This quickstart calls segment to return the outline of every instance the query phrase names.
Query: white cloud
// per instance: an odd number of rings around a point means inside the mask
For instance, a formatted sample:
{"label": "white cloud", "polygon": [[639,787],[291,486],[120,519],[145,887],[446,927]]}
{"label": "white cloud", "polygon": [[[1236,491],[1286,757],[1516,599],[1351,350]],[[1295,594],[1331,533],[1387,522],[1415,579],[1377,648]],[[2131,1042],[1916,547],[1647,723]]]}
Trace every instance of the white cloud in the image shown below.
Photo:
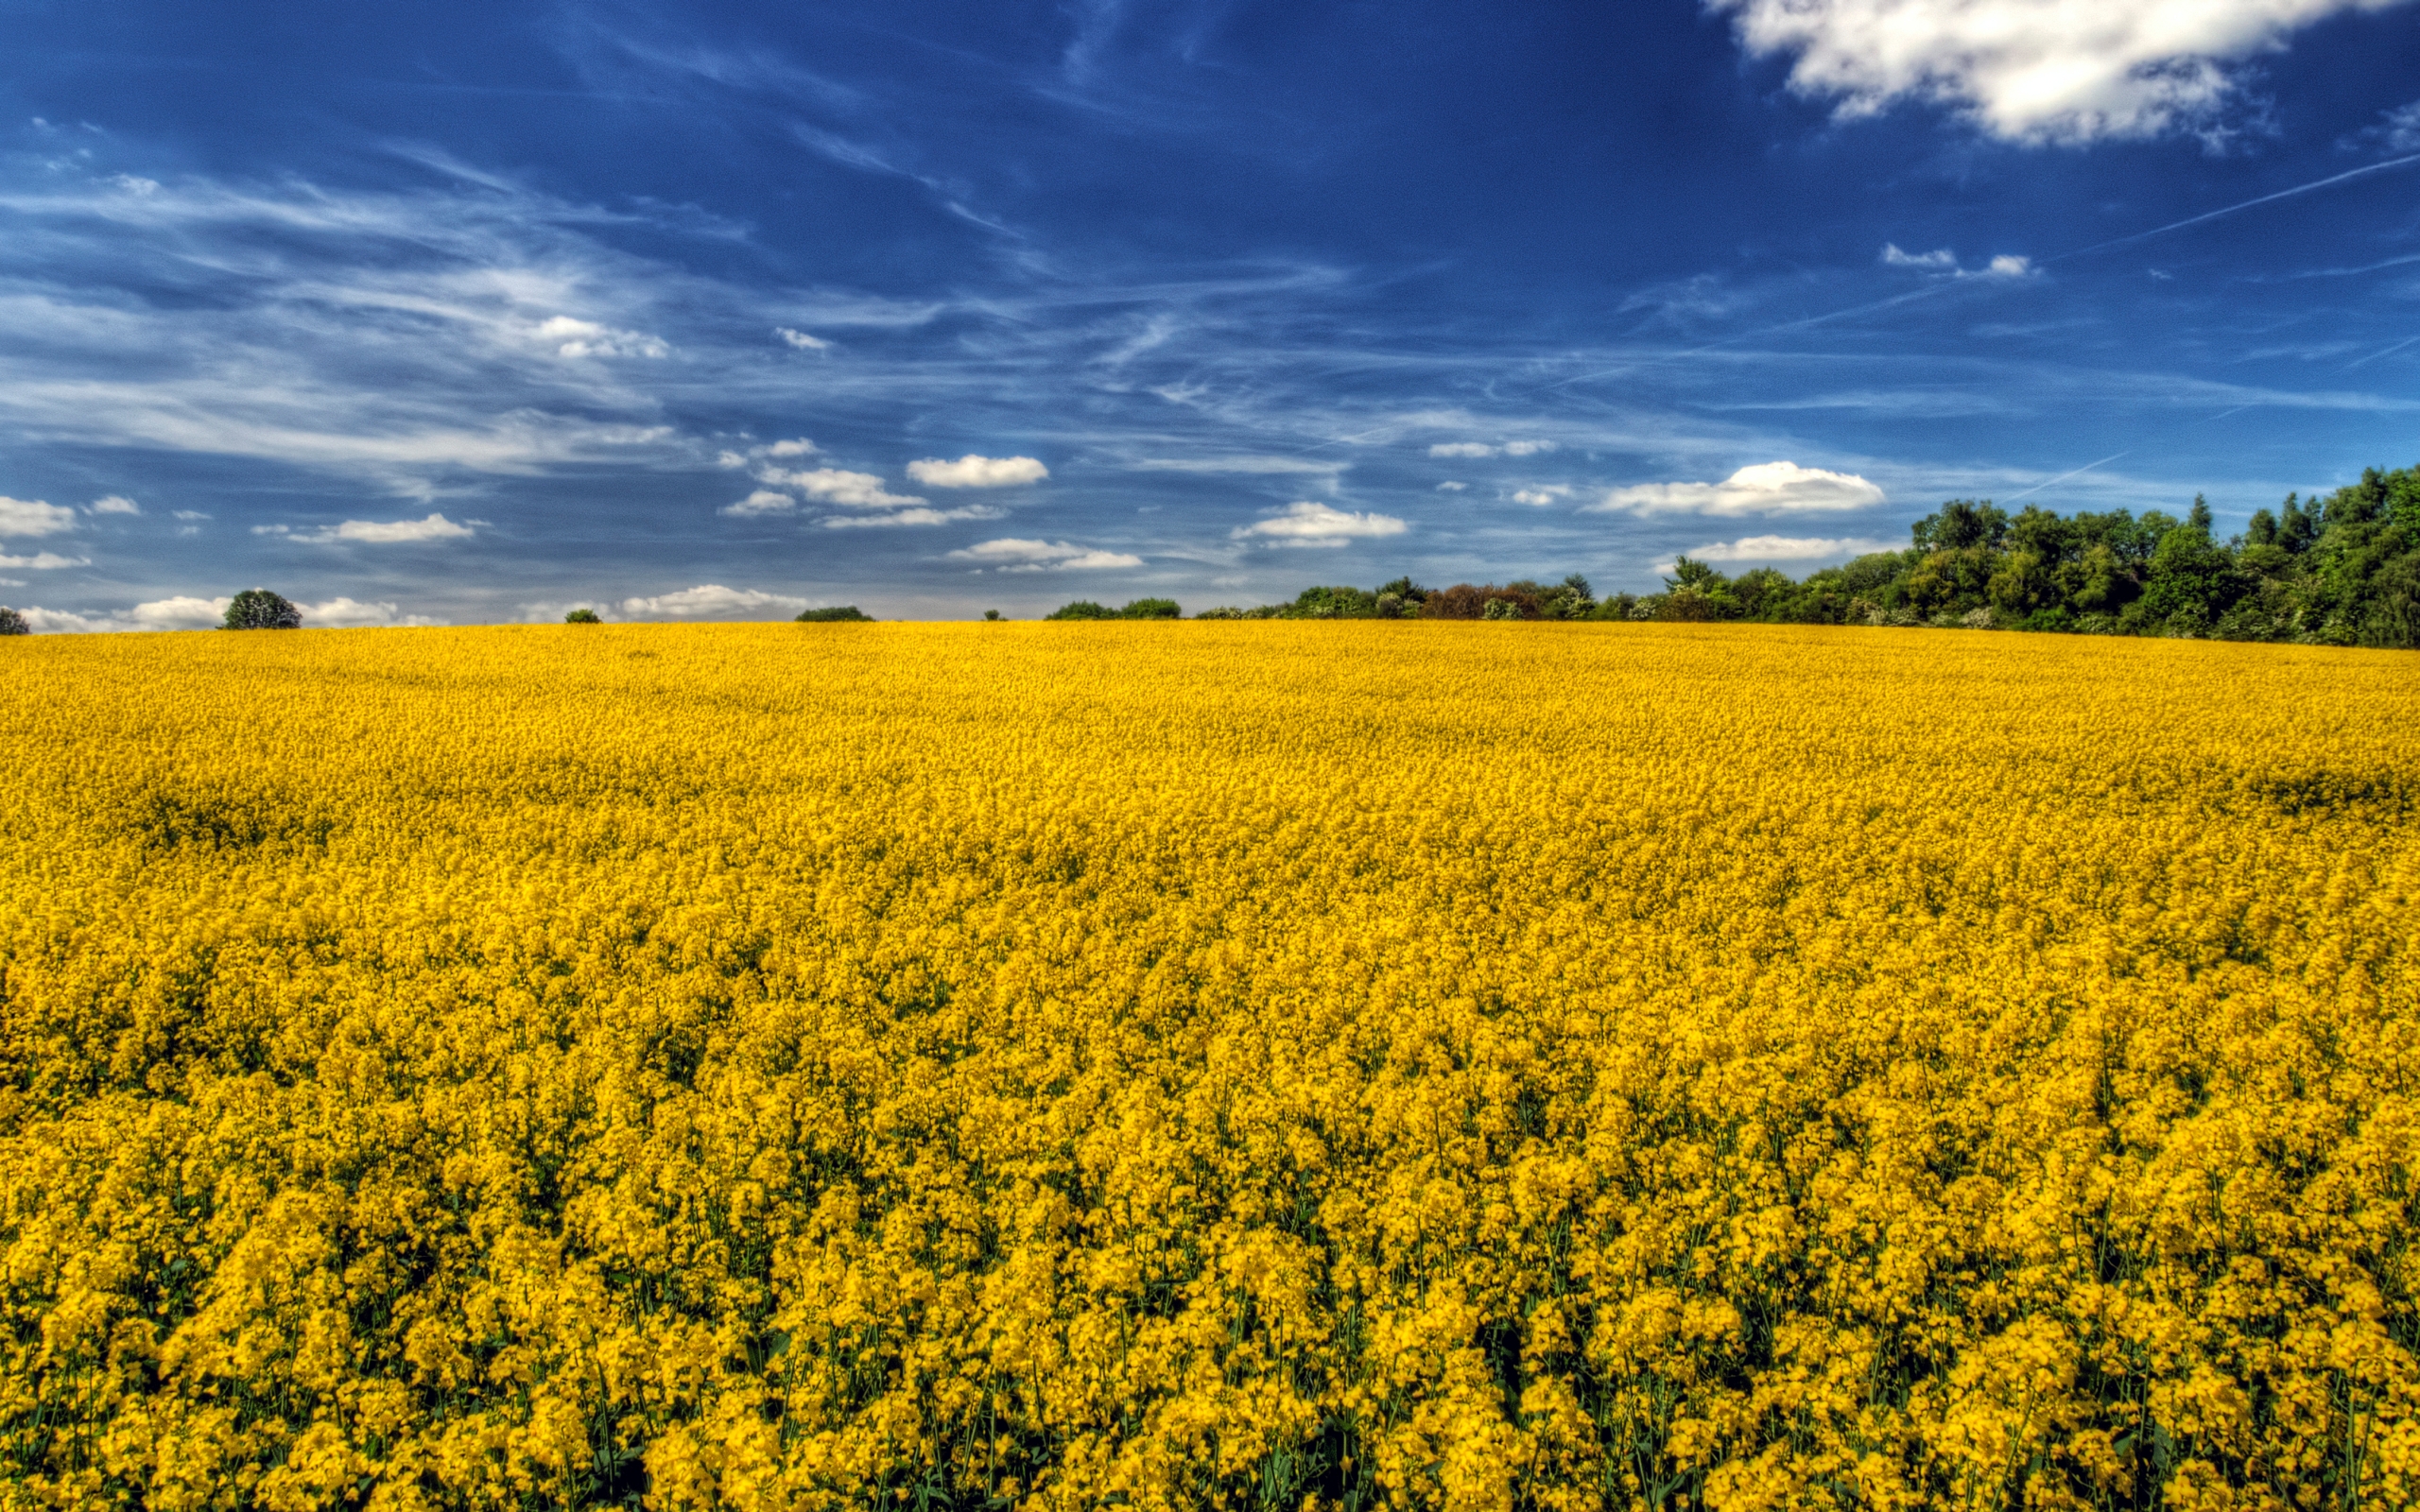
{"label": "white cloud", "polygon": [[349,597],[340,596],[320,603],[301,606],[305,626],[336,628],[429,627],[443,623],[424,616],[402,614],[395,604],[389,602],[365,603]]}
{"label": "white cloud", "polygon": [[789,512],[797,507],[797,501],[787,494],[767,490],[756,490],[741,500],[724,507],[718,512],[726,516],[752,517]]}
{"label": "white cloud", "polygon": [[2384,145],[2389,151],[2399,153],[2420,151],[2420,101],[2415,101],[2384,113],[2384,126],[2378,129]]}
{"label": "white cloud", "polygon": [[1886,266],[1945,269],[1955,268],[1959,264],[1952,250],[1943,249],[1921,254],[1909,253],[1893,244],[1885,244],[1881,260]]}
{"label": "white cloud", "polygon": [[1010,511],[989,506],[969,506],[943,509],[921,507],[876,514],[826,516],[821,523],[825,528],[851,528],[936,525],[958,521],[1003,519]]}
{"label": "white cloud", "polygon": [[21,611],[37,633],[107,633],[212,628],[221,623],[229,599],[179,596],[139,604],[125,611],[93,615],[28,607]]}
{"label": "white cloud", "polygon": [[1547,506],[1570,495],[1573,490],[1568,485],[1542,485],[1517,490],[1511,495],[1514,502],[1534,507]]}
{"label": "white cloud", "polygon": [[22,557],[0,554],[0,568],[42,571],[89,565],[89,558],[64,557],[51,552],[41,552],[29,557]]}
{"label": "white cloud", "polygon": [[1433,457],[1447,458],[1484,458],[1496,456],[1524,457],[1552,453],[1558,449],[1556,442],[1541,439],[1520,439],[1495,445],[1474,442],[1439,443],[1428,447],[1428,455]]}
{"label": "white cloud", "polygon": [[724,449],[717,455],[717,466],[729,470],[735,470],[747,466],[747,457],[738,452]]}
{"label": "white cloud", "polygon": [[812,440],[804,438],[798,438],[776,441],[759,450],[759,455],[781,458],[816,455],[820,449]]}
{"label": "white cloud", "polygon": [[950,489],[999,487],[1032,484],[1049,476],[1047,468],[1036,458],[1022,456],[996,458],[969,454],[954,461],[925,459],[908,462],[907,470],[911,478],[926,487]]}
{"label": "white cloud", "polygon": [[75,528],[76,518],[73,510],[40,501],[25,501],[0,495],[0,536],[41,536],[60,533]]}
{"label": "white cloud", "polygon": [[455,522],[434,511],[423,519],[384,522],[347,520],[336,525],[300,531],[278,524],[253,526],[251,533],[319,544],[344,542],[375,544],[414,543],[471,538],[476,534],[477,521]]}
{"label": "white cloud", "polygon": [[558,316],[540,323],[532,333],[540,342],[554,345],[558,355],[568,358],[631,356],[659,359],[669,355],[669,346],[660,338],[643,333],[615,329],[595,322]]}
{"label": "white cloud", "polygon": [[1210,474],[1274,475],[1311,475],[1333,476],[1348,470],[1351,464],[1343,461],[1321,461],[1298,457],[1245,455],[1192,458],[1150,458],[1132,463],[1135,470]]}
{"label": "white cloud", "polygon": [[1909,253],[1893,244],[1886,244],[1881,256],[1883,265],[1945,274],[1956,279],[1979,278],[2021,279],[2031,275],[2035,272],[2030,257],[2009,254],[1996,255],[1981,269],[1967,269],[1962,266],[1953,251],[1945,248],[1923,254]]}
{"label": "white cloud", "polygon": [[1732,517],[1754,514],[1795,514],[1839,512],[1871,507],[1886,502],[1882,489],[1860,476],[1801,467],[1787,460],[1741,468],[1721,484],[1680,482],[1613,489],[1599,504],[1587,507],[1591,512],[1679,513]]}
{"label": "white cloud", "polygon": [[214,517],[204,512],[183,509],[172,511],[173,518],[185,522],[197,522],[209,520]]}
{"label": "white cloud", "polygon": [[2141,138],[2174,129],[2208,129],[2236,86],[2226,65],[2284,47],[2288,33],[2334,14],[2388,9],[2396,0],[1706,0],[1713,10],[1732,12],[1742,45],[1754,55],[1794,54],[1790,83],[1801,94],[1838,98],[1842,116],[1871,114],[1905,98],[1949,104],[1993,136],[2031,143],[2081,143],[2102,137]]}
{"label": "white cloud", "polygon": [[1436,491],[1458,492],[1465,491],[1470,486],[1466,482],[1452,480],[1436,484]]}
{"label": "white cloud", "polygon": [[1069,542],[1004,538],[979,542],[974,546],[947,553],[950,559],[978,562],[1004,572],[1136,568],[1145,564],[1139,556],[1080,546]]}
{"label": "white cloud", "polygon": [[830,347],[831,343],[806,333],[786,327],[777,327],[774,334],[794,349],[809,351],[823,351]]}
{"label": "white cloud", "polygon": [[1276,515],[1232,532],[1235,540],[1266,539],[1287,545],[1329,547],[1344,545],[1349,540],[1389,537],[1403,534],[1409,527],[1403,520],[1378,513],[1342,511],[1313,501],[1297,501]]}
{"label": "white cloud", "polygon": [[795,488],[814,501],[848,507],[873,508],[894,508],[925,503],[922,497],[890,494],[878,475],[829,468],[803,472],[766,468],[757,474],[759,481],[770,486]]}
{"label": "white cloud", "polygon": [[144,512],[134,500],[119,495],[110,495],[95,501],[88,507],[94,514],[140,515]]}
{"label": "white cloud", "polygon": [[623,612],[634,615],[657,615],[717,617],[764,617],[760,611],[770,610],[779,615],[792,614],[809,606],[806,599],[750,590],[738,590],[717,584],[705,584],[662,595],[627,598],[622,604]]}
{"label": "white cloud", "polygon": [[1891,549],[1891,542],[1868,538],[1805,538],[1763,535],[1698,546],[1685,554],[1697,559],[1718,563],[1749,563],[1759,564],[1833,560]]}

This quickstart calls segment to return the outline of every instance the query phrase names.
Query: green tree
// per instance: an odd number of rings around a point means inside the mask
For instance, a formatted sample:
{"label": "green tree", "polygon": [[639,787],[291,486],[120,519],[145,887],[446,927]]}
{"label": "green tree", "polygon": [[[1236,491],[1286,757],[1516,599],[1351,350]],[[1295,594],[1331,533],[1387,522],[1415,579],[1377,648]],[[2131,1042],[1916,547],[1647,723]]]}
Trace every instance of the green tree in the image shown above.
{"label": "green tree", "polygon": [[1045,618],[1054,621],[1077,621],[1112,619],[1116,617],[1116,612],[1094,601],[1080,600],[1066,604]]}
{"label": "green tree", "polygon": [[564,623],[571,625],[593,625],[602,623],[600,616],[591,608],[582,607],[570,610],[564,616]]}
{"label": "green tree", "polygon": [[1127,619],[1171,620],[1181,618],[1181,608],[1175,600],[1165,598],[1141,598],[1130,602],[1118,612],[1118,617]]}
{"label": "green tree", "polygon": [[270,591],[255,588],[237,593],[231,600],[222,621],[222,628],[234,630],[299,628],[303,621],[301,610],[290,601]]}
{"label": "green tree", "polygon": [[807,609],[795,616],[795,623],[870,623],[873,619],[855,605]]}
{"label": "green tree", "polygon": [[0,606],[0,636],[26,635],[30,633],[30,627],[23,614],[11,608]]}

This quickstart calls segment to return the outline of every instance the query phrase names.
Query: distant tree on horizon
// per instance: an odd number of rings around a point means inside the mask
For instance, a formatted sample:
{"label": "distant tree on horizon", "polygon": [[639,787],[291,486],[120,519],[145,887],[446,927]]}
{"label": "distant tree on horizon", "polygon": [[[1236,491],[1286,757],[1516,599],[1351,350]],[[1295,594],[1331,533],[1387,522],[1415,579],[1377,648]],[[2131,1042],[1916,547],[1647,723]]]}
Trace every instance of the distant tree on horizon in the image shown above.
{"label": "distant tree on horizon", "polygon": [[302,623],[302,613],[299,607],[276,593],[254,587],[233,595],[223,618],[221,628],[234,630],[300,628]]}

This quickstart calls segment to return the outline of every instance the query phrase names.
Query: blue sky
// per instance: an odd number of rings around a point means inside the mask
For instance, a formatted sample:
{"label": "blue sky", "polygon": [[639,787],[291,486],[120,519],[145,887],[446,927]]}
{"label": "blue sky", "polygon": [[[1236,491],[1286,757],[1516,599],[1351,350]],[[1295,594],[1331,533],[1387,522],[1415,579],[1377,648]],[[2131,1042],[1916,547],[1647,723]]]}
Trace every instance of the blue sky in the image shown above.
{"label": "blue sky", "polygon": [[2420,3],[2360,0],[1638,0],[1626,4],[1033,3],[228,5],[0,3],[0,594],[46,630],[182,627],[237,587],[276,587],[326,625],[549,619],[580,603],[620,619],[767,618],[842,601],[889,618],[1032,613],[1075,597],[1255,604],[1314,583],[1587,574],[1601,590],[1648,587],[1676,551],[1799,571],[1888,541],[1945,497],[2177,511],[2205,491],[2222,522],[2420,452]]}

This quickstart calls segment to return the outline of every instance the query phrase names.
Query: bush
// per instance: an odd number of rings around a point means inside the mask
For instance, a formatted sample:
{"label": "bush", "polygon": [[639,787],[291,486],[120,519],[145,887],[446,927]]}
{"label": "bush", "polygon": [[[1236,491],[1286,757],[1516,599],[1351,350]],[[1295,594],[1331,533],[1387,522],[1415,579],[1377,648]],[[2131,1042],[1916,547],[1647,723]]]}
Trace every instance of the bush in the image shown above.
{"label": "bush", "polygon": [[30,627],[23,615],[11,608],[0,606],[0,636],[10,635],[25,635],[30,633]]}
{"label": "bush", "polygon": [[848,623],[872,622],[872,618],[854,605],[809,609],[804,610],[795,617],[795,623]]}
{"label": "bush", "polygon": [[223,619],[222,628],[234,630],[299,628],[302,620],[302,610],[290,601],[272,592],[257,588],[240,592],[232,598]]}
{"label": "bush", "polygon": [[983,614],[984,622],[999,622],[1002,616],[997,610],[986,610]]}
{"label": "bush", "polygon": [[592,608],[576,608],[565,614],[563,623],[577,625],[590,625],[602,623],[601,619]]}
{"label": "bush", "polygon": [[1165,598],[1143,598],[1129,602],[1119,612],[1119,617],[1129,619],[1176,619],[1182,616],[1180,607],[1176,601]]}
{"label": "bush", "polygon": [[1116,612],[1096,602],[1080,600],[1067,604],[1045,618],[1054,621],[1104,620],[1117,617]]}

